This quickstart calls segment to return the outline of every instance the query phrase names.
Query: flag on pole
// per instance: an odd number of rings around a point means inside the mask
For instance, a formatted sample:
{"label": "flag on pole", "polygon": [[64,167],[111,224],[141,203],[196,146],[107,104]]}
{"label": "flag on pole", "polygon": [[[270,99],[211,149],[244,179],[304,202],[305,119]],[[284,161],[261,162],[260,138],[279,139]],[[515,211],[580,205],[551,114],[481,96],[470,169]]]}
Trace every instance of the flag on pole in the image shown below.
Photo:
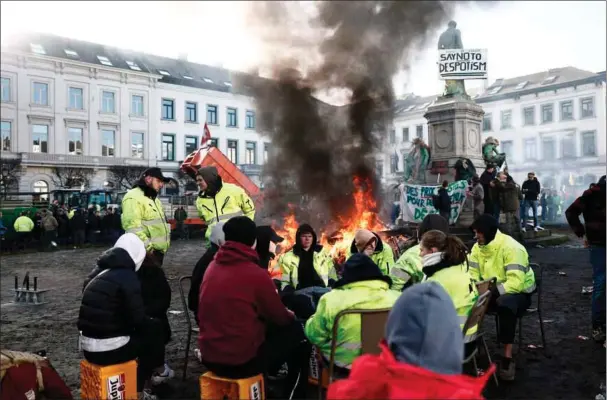
{"label": "flag on pole", "polygon": [[200,147],[201,147],[207,142],[211,140],[211,135],[210,131],[206,122],[205,122],[204,126],[204,130],[202,138]]}

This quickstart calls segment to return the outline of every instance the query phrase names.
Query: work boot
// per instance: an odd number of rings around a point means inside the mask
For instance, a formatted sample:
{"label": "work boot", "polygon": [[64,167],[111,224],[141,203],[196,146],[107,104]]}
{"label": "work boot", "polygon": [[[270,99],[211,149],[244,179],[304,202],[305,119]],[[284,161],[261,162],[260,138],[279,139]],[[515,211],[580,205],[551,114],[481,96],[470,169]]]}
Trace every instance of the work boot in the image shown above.
{"label": "work boot", "polygon": [[175,374],[173,370],[166,364],[164,366],[164,370],[161,374],[155,373],[152,376],[151,381],[153,385],[158,385],[163,383],[173,378]]}
{"label": "work boot", "polygon": [[513,359],[504,357],[501,361],[499,369],[498,375],[501,380],[508,381],[513,381],[515,377],[515,363]]}

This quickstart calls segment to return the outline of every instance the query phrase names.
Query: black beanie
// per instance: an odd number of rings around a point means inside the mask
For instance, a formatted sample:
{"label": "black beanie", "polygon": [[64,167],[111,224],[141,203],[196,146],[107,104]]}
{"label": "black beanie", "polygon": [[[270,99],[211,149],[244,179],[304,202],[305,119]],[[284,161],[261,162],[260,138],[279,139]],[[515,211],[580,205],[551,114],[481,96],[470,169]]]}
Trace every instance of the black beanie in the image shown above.
{"label": "black beanie", "polygon": [[223,230],[226,241],[232,241],[244,244],[251,247],[256,241],[256,224],[249,218],[244,216],[240,216],[229,219],[224,225]]}
{"label": "black beanie", "polygon": [[495,237],[499,228],[499,221],[492,216],[487,214],[483,214],[474,221],[470,228],[472,230],[476,230],[482,233],[485,237],[485,245],[489,244]]}

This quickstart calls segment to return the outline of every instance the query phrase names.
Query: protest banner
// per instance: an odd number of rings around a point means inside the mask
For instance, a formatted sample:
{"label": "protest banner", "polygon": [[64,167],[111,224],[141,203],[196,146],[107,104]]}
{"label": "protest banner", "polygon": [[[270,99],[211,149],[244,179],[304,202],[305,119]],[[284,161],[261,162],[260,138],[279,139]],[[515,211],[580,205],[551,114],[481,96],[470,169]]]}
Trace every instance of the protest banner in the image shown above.
{"label": "protest banner", "polygon": [[450,50],[439,50],[439,75],[441,80],[456,80],[479,79],[487,79],[487,49],[452,49]]}
{"label": "protest banner", "polygon": [[[435,209],[433,205],[432,196],[438,193],[439,186],[415,185],[405,184],[400,185],[401,195],[401,216],[403,221],[420,223],[429,214],[438,214],[438,210]],[[455,223],[458,219],[465,201],[468,184],[465,180],[450,183],[447,189],[451,202],[450,224]]]}

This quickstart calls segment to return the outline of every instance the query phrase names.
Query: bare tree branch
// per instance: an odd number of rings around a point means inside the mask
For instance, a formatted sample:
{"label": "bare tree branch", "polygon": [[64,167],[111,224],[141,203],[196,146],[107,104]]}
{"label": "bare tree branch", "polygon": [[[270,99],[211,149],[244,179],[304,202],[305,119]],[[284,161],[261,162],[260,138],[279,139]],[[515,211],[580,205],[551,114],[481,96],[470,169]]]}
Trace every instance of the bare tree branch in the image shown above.
{"label": "bare tree branch", "polygon": [[119,190],[127,190],[132,188],[139,179],[143,173],[147,168],[145,167],[139,167],[127,166],[116,165],[109,167],[109,180],[113,183],[115,188]]}
{"label": "bare tree branch", "polygon": [[91,178],[94,174],[94,170],[91,168],[84,168],[67,166],[65,167],[53,167],[51,179],[54,185],[58,188],[67,189],[80,187],[83,185],[88,186]]}
{"label": "bare tree branch", "polygon": [[5,197],[7,192],[11,191],[11,189],[16,187],[19,181],[20,176],[21,172],[21,159],[14,159],[0,158],[0,190]]}

